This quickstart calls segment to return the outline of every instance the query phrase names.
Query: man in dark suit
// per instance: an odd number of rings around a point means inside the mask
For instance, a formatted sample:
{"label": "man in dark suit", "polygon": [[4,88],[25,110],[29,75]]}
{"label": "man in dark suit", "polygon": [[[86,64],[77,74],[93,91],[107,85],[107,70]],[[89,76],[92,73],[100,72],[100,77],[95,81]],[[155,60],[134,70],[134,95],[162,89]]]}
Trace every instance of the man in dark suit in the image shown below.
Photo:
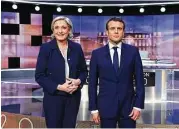
{"label": "man in dark suit", "polygon": [[72,38],[73,33],[72,30],[73,27],[70,19],[66,17],[56,17],[52,22],[51,27],[53,34],[54,39],[47,43],[42,44],[38,57],[36,67],[35,78],[38,84],[42,87],[44,92],[43,105],[45,116],[46,124],[48,128],[75,128],[77,115],[78,113],[81,97],[81,89],[83,85],[86,81],[87,73],[87,68],[83,52],[80,44],[74,42],[68,39]]}
{"label": "man in dark suit", "polygon": [[[124,36],[125,24],[123,20],[115,17],[108,20],[106,24],[106,33],[108,37],[108,44],[103,47],[97,49],[93,51],[90,63],[89,84],[89,109],[91,112],[93,121],[96,123],[100,123],[101,128],[116,128],[117,122],[120,128],[136,128],[136,120],[140,117],[141,111],[144,107],[144,102],[145,94],[143,72],[143,68],[139,51],[136,47],[126,44],[121,41]],[[134,89],[133,80],[135,79],[136,86]],[[97,96],[98,83],[99,85],[99,93]]]}

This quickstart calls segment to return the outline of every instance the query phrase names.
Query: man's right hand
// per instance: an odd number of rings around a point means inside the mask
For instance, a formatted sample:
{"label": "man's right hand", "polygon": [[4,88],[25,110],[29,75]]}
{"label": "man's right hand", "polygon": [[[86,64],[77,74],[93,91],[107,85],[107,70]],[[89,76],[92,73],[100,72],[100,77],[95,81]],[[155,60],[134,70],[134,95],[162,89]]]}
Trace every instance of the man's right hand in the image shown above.
{"label": "man's right hand", "polygon": [[92,115],[92,120],[97,124],[101,123],[100,122],[100,117],[99,112],[94,113],[90,114]]}
{"label": "man's right hand", "polygon": [[69,93],[73,90],[69,87],[72,87],[72,82],[67,80],[64,84],[60,85],[58,85],[57,89],[61,91],[65,91],[65,92]]}

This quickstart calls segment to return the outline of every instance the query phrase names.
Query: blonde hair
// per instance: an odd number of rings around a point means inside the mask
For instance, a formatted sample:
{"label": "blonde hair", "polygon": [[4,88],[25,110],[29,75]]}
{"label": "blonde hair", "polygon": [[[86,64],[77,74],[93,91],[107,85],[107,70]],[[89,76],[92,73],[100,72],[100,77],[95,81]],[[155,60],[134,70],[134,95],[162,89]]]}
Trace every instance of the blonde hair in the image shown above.
{"label": "blonde hair", "polygon": [[[68,18],[63,16],[59,16],[55,18],[54,18],[51,24],[51,29],[53,33],[54,27],[54,23],[59,20],[63,20],[67,23],[70,28],[70,32],[68,36],[68,39],[72,39],[73,37],[73,26],[72,21]],[[54,38],[55,38],[54,34],[52,34],[51,37]]]}

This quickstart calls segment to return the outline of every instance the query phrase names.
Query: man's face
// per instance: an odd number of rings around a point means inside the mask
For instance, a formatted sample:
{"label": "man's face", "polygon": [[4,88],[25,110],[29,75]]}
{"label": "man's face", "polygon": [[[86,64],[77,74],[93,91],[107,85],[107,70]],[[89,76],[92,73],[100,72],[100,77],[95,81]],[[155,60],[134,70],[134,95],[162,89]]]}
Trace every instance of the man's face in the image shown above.
{"label": "man's face", "polygon": [[110,42],[115,43],[115,44],[120,42],[122,39],[124,35],[124,27],[123,23],[122,23],[118,21],[110,21],[108,24],[108,30],[106,30],[106,33]]}
{"label": "man's face", "polygon": [[67,40],[68,36],[70,32],[70,28],[67,23],[63,20],[59,20],[55,22],[54,25],[53,29],[53,33],[56,39],[56,40],[61,41]]}

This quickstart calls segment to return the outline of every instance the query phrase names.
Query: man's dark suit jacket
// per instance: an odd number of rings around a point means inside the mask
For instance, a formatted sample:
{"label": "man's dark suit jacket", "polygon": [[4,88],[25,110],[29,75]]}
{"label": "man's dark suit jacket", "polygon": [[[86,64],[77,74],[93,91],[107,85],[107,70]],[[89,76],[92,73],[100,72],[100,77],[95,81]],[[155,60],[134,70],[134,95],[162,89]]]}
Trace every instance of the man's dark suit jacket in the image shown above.
{"label": "man's dark suit jacket", "polygon": [[[112,63],[108,44],[105,46],[97,49],[92,52],[92,55],[90,63],[89,86],[89,109],[90,111],[95,110],[99,110],[100,116],[103,118],[111,118],[116,117],[120,115],[123,117],[129,117],[128,115],[130,114],[133,108],[133,107],[144,108],[145,89],[144,88],[143,68],[139,51],[136,47],[126,44],[122,43],[121,50],[121,54],[120,69],[118,73],[116,73]],[[97,96],[97,92],[98,78],[99,80],[99,93]],[[136,91],[133,84],[133,79],[135,79],[136,87]]]}

